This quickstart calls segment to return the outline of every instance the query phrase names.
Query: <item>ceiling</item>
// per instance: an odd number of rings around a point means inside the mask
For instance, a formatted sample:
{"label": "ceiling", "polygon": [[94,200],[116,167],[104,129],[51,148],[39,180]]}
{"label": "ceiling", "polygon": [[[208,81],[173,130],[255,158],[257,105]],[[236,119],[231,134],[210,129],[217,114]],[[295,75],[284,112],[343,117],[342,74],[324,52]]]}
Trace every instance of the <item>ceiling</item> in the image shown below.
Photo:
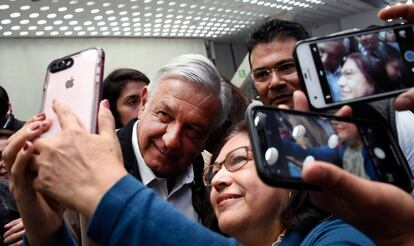
{"label": "ceiling", "polygon": [[391,1],[370,0],[230,0],[91,0],[2,0],[0,4],[0,37],[160,37],[204,38],[218,40],[235,39],[270,18],[278,18],[287,19],[299,22],[308,27],[318,26],[342,17],[356,14],[383,6]]}

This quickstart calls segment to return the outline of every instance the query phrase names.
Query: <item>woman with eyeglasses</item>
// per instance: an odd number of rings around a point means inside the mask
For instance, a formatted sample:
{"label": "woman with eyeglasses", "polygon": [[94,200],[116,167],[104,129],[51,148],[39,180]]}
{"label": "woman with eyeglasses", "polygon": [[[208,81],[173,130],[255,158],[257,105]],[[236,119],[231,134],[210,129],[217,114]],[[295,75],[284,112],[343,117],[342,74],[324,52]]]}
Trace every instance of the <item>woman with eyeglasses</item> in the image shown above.
{"label": "woman with eyeglasses", "polygon": [[354,245],[373,245],[372,241],[354,228],[337,219],[332,218],[330,214],[318,208],[311,202],[307,191],[292,190],[271,187],[264,184],[257,174],[249,139],[244,125],[240,125],[237,132],[230,136],[222,148],[215,162],[206,168],[204,175],[204,179],[207,185],[211,185],[210,199],[219,223],[219,227],[222,232],[231,236],[244,245],[325,245],[329,244]]}

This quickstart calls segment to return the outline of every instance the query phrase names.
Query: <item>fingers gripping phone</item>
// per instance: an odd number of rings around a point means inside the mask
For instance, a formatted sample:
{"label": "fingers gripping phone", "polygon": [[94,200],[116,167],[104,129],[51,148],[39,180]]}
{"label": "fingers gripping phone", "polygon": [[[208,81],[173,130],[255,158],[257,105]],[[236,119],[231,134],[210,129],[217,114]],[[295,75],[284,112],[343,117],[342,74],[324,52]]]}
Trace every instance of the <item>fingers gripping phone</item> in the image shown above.
{"label": "fingers gripping phone", "polygon": [[104,51],[99,48],[90,48],[55,60],[50,63],[48,67],[43,90],[43,100],[41,109],[52,122],[52,127],[41,137],[49,137],[54,136],[59,133],[61,129],[57,117],[52,108],[52,103],[55,98],[70,107],[77,116],[83,126],[88,132],[95,133],[96,131],[98,106],[101,95],[103,70],[104,66]]}
{"label": "fingers gripping phone", "polygon": [[246,113],[246,122],[259,175],[268,185],[292,188],[307,188],[312,187],[302,180],[301,172],[304,165],[310,164],[314,159],[331,163],[353,174],[371,180],[386,182],[397,186],[407,191],[411,191],[413,187],[412,175],[408,167],[407,162],[398,145],[387,128],[383,125],[369,121],[311,113],[279,109],[260,106],[251,106]]}
{"label": "fingers gripping phone", "polygon": [[414,34],[412,25],[398,25],[350,32],[342,34],[304,40],[297,43],[294,54],[298,67],[299,76],[311,106],[315,109],[323,109],[353,103],[394,96],[406,90],[414,85]]}

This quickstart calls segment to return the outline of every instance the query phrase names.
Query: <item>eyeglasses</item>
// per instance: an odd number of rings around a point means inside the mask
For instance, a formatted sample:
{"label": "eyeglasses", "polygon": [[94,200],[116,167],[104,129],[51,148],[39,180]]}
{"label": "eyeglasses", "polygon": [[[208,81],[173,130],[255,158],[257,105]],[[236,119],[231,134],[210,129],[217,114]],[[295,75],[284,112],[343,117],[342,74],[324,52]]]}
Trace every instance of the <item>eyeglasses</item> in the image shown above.
{"label": "eyeglasses", "polygon": [[297,72],[296,67],[296,63],[293,61],[289,62],[286,62],[278,65],[271,69],[266,68],[257,70],[252,72],[251,76],[254,82],[266,82],[270,77],[273,71],[277,73],[280,77],[285,77],[296,73]]}
{"label": "eyeglasses", "polygon": [[223,165],[224,165],[227,170],[231,172],[238,170],[244,166],[248,161],[252,160],[252,158],[251,153],[249,156],[249,152],[251,152],[251,148],[247,146],[243,146],[235,149],[228,153],[224,160],[223,161],[219,163],[215,162],[207,167],[205,169],[203,175],[204,184],[207,186],[211,186],[212,182],[211,182],[214,177],[221,169]]}

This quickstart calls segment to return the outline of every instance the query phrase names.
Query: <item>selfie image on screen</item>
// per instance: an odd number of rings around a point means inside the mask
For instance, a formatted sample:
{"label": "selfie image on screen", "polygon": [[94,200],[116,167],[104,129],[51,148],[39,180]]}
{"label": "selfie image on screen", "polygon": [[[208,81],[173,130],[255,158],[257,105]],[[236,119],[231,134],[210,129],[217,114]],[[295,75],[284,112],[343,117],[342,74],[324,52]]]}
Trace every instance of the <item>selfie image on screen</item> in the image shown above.
{"label": "selfie image on screen", "polygon": [[413,36],[412,28],[397,30],[390,30],[370,33],[317,43],[314,56],[320,58],[321,70],[319,74],[321,81],[324,81],[327,88],[325,98],[329,102],[337,102],[344,101],[390,91],[411,87],[414,76],[414,65],[410,55],[414,56],[414,44],[408,40]]}
{"label": "selfie image on screen", "polygon": [[[271,146],[266,149],[265,157],[266,161],[273,161],[277,163],[268,163],[278,175],[300,178],[302,166],[314,160],[318,160],[332,163],[355,175],[372,180],[378,180],[378,174],[374,166],[374,164],[355,124],[341,121],[341,122],[325,118],[300,115],[289,115],[283,112],[274,113],[274,118],[266,119],[267,124],[272,124],[273,126],[266,127],[267,142]],[[272,155],[277,150],[278,156],[277,161],[272,160]]]}

